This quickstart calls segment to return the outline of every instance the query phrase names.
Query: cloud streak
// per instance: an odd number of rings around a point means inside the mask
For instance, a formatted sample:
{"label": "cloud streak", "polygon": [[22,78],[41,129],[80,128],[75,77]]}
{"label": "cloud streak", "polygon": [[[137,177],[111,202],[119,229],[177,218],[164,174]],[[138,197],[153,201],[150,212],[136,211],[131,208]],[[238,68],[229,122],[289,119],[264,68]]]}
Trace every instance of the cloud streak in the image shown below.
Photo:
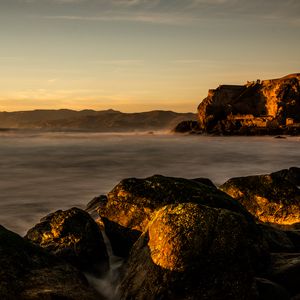
{"label": "cloud streak", "polygon": [[170,14],[150,13],[147,14],[143,13],[138,13],[134,14],[128,13],[121,14],[109,14],[97,16],[72,15],[62,15],[44,16],[45,19],[72,21],[100,22],[135,22],[139,23],[160,24],[183,24],[181,25],[188,24],[194,22],[199,19],[195,18],[197,17]]}
{"label": "cloud streak", "polygon": [[1,11],[5,13],[5,9],[8,8],[15,11],[22,10],[32,15],[48,19],[69,21],[104,22],[130,22],[156,24],[189,24],[203,20],[212,19],[222,19],[231,20],[248,18],[252,20],[279,21],[298,26],[300,17],[300,0],[250,0],[147,0],[11,0],[4,5],[0,4]]}
{"label": "cloud streak", "polygon": [[94,60],[96,61],[92,61],[89,63],[102,65],[117,66],[121,66],[119,67],[126,66],[132,66],[143,65],[144,63],[144,61],[142,60]]}

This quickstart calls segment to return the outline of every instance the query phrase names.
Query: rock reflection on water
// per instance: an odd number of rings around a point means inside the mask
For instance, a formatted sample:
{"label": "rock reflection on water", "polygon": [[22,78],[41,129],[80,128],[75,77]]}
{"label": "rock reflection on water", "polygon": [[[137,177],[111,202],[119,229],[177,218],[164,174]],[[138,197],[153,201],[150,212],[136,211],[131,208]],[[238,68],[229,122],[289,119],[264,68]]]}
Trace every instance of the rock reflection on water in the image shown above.
{"label": "rock reflection on water", "polygon": [[293,166],[300,166],[299,137],[289,137],[285,139],[276,139],[272,137],[218,137],[169,135],[77,133],[6,133],[0,133],[0,145],[1,173],[0,184],[1,190],[0,213],[0,223],[9,229],[23,234],[49,212],[59,209],[67,209],[74,206],[85,208],[86,204],[95,196],[107,193],[122,179],[128,177],[146,177],[155,174],[190,178],[209,177],[217,184],[221,184],[231,177],[266,173]]}

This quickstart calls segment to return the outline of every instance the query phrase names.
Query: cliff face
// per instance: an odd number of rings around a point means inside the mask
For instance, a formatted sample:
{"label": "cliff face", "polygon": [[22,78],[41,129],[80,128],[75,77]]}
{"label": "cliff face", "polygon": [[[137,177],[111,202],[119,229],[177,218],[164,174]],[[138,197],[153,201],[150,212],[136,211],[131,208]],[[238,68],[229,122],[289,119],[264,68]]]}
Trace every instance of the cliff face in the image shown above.
{"label": "cliff face", "polygon": [[200,129],[206,132],[215,132],[242,133],[243,130],[251,128],[269,129],[298,128],[300,125],[300,73],[289,75],[279,79],[268,80],[252,82],[240,86],[230,85],[222,85],[213,90],[209,90],[208,96],[198,105],[198,116]]}

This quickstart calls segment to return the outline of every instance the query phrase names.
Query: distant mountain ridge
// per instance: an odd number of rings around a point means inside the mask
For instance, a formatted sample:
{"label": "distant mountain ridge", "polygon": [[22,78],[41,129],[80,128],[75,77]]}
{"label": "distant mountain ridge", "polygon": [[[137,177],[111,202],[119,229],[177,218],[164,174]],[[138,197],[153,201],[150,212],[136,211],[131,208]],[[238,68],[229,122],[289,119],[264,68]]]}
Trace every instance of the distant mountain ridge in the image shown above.
{"label": "distant mountain ridge", "polygon": [[84,110],[78,111],[66,109],[58,110],[36,110],[28,111],[6,112],[0,112],[0,128],[17,129],[30,129],[53,130],[75,130],[111,132],[114,131],[137,131],[160,130],[167,130],[171,129],[178,123],[187,119],[191,119],[196,120],[196,114],[190,113],[178,113],[171,111],[156,110],[147,112],[135,113],[124,113],[112,109],[100,111],[90,110]]}

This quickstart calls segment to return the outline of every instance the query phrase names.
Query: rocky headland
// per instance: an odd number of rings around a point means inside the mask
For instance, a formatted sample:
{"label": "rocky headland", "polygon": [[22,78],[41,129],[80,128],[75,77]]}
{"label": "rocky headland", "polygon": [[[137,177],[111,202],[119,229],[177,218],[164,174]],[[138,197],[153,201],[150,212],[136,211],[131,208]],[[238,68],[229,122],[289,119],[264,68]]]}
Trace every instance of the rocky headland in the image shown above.
{"label": "rocky headland", "polygon": [[[52,213],[41,219],[40,223],[29,229],[24,238],[0,226],[0,299],[76,299],[168,300],[229,299],[233,300],[248,299],[300,299],[300,168],[293,167],[269,174],[234,178],[217,187],[207,178],[184,179],[157,175],[142,179],[132,178],[124,179],[107,194],[96,197],[88,204],[85,211],[77,208]],[[109,277],[115,289],[107,299],[107,292],[89,284],[86,275],[103,280]],[[107,276],[112,268],[110,255],[119,256],[124,260],[115,277]]]}
{"label": "rocky headland", "polygon": [[300,73],[288,75],[280,79],[262,80],[248,82],[244,85],[221,85],[215,89],[209,90],[208,95],[198,106],[198,119],[197,123],[190,121],[184,121],[180,123],[175,127],[174,132],[180,132],[203,133],[221,135],[277,135],[281,134],[296,135],[300,135]]}

